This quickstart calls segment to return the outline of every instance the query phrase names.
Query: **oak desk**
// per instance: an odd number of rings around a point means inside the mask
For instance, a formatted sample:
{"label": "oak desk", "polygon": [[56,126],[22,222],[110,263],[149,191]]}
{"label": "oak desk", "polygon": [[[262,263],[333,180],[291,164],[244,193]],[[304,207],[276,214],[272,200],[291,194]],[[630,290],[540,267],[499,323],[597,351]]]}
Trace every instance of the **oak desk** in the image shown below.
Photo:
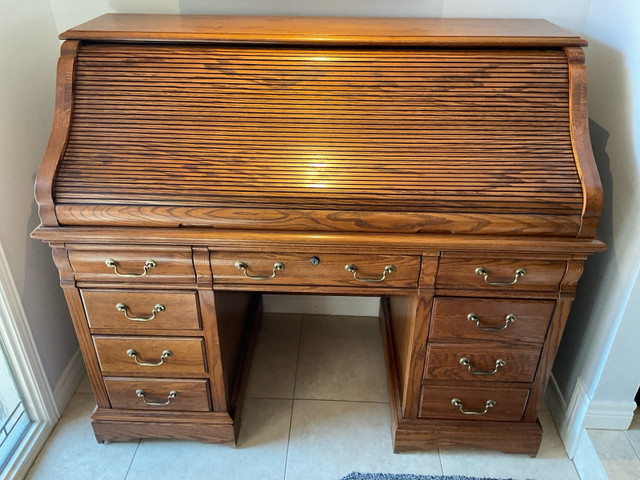
{"label": "oak desk", "polygon": [[385,346],[395,451],[464,445],[535,454],[542,436],[537,414],[586,256],[604,248],[594,237],[601,205],[601,189],[587,131],[586,80],[581,39],[543,20],[403,19],[107,15],[63,33],[53,131],[35,186],[42,224],[32,235],[51,244],[98,406],[91,419],[98,441],[149,437],[197,439],[208,442],[234,442],[262,292],[374,295],[383,297],[380,319]]}

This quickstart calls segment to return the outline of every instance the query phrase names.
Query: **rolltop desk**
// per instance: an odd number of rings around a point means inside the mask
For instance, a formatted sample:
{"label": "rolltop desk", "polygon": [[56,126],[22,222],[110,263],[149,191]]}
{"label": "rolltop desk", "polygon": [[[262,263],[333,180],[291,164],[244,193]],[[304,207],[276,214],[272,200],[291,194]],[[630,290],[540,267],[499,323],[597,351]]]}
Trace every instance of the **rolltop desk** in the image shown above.
{"label": "rolltop desk", "polygon": [[385,348],[395,451],[466,445],[535,454],[542,438],[537,414],[586,257],[604,247],[595,237],[601,202],[601,188],[588,137],[583,39],[542,20],[397,19],[127,15],[106,15],[63,33],[53,130],[35,185],[42,225],[32,235],[50,244],[98,405],[91,420],[98,441],[156,437],[233,443],[236,439],[244,385],[260,310],[262,292],[381,296],[380,322]]}

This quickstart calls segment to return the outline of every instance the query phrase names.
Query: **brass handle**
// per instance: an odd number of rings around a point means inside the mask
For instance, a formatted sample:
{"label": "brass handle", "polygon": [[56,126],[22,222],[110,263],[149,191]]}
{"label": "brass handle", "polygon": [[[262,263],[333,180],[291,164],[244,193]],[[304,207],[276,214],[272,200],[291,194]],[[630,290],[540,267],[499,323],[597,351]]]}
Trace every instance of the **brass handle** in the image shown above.
{"label": "brass handle", "polygon": [[513,314],[507,314],[505,318],[505,324],[501,327],[484,327],[480,325],[480,318],[474,313],[470,313],[466,316],[468,320],[476,323],[477,328],[484,331],[500,331],[506,329],[510,323],[514,323],[518,318]]}
{"label": "brass handle", "polygon": [[475,269],[475,273],[478,275],[483,276],[484,281],[488,284],[494,286],[501,286],[499,287],[510,286],[516,284],[519,278],[524,276],[527,274],[527,270],[521,267],[516,270],[514,276],[514,280],[510,282],[492,282],[488,280],[489,273],[486,268],[481,266]]}
{"label": "brass handle", "polygon": [[141,361],[138,358],[138,352],[133,349],[128,349],[126,353],[128,356],[133,358],[138,365],[145,366],[159,366],[163,364],[166,359],[172,356],[172,352],[168,350],[164,350],[161,355],[160,361],[155,363],[151,362]]}
{"label": "brass handle", "polygon": [[497,359],[495,362],[495,366],[494,370],[490,371],[473,371],[472,366],[470,360],[466,357],[461,357],[459,360],[460,365],[466,366],[469,372],[474,375],[481,375],[485,376],[492,375],[498,372],[499,369],[506,366],[506,362],[502,359]]}
{"label": "brass handle", "polygon": [[459,398],[455,398],[451,399],[452,406],[453,405],[459,408],[460,412],[466,415],[483,415],[487,413],[489,409],[494,407],[496,405],[496,401],[490,399],[485,402],[485,407],[483,411],[465,411],[463,408],[463,404]]}
{"label": "brass handle", "polygon": [[245,263],[240,261],[236,261],[234,265],[238,269],[243,270],[244,276],[253,280],[268,280],[273,279],[276,275],[278,271],[282,271],[285,267],[284,263],[280,262],[274,263],[272,273],[270,276],[258,276],[250,275],[247,273],[248,267]]}
{"label": "brass handle", "polygon": [[384,267],[383,273],[382,277],[378,279],[362,278],[358,278],[357,273],[357,269],[356,265],[352,264],[346,264],[344,268],[348,272],[352,273],[355,280],[366,283],[375,283],[384,281],[386,279],[386,275],[396,272],[396,267],[393,265],[388,265]]}
{"label": "brass handle", "polygon": [[151,316],[147,317],[141,317],[129,316],[128,311],[128,306],[123,303],[117,303],[116,308],[118,311],[123,312],[125,317],[130,320],[140,322],[146,322],[154,319],[157,313],[164,312],[167,308],[162,304],[156,304],[153,309]]}
{"label": "brass handle", "polygon": [[166,406],[170,404],[172,399],[176,398],[178,395],[178,391],[170,391],[167,397],[167,401],[163,402],[158,402],[148,401],[146,397],[146,392],[141,389],[136,389],[136,395],[141,398],[142,398],[146,405],[153,406]]}
{"label": "brass handle", "polygon": [[118,263],[113,259],[108,259],[104,262],[108,267],[113,268],[116,275],[120,277],[129,278],[135,278],[142,277],[146,275],[150,269],[154,268],[158,265],[154,260],[148,259],[145,263],[143,267],[143,272],[138,274],[136,273],[120,273],[118,270]]}

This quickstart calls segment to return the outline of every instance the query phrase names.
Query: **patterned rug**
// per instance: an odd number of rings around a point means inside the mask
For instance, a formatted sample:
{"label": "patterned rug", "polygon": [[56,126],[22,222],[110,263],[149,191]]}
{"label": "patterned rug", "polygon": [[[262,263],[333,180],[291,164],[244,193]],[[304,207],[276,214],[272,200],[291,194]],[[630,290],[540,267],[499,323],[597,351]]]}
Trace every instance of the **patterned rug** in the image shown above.
{"label": "patterned rug", "polygon": [[372,473],[363,473],[353,472],[341,479],[342,480],[515,480],[513,479],[500,479],[484,477],[473,477],[453,475],[424,475],[402,474]]}

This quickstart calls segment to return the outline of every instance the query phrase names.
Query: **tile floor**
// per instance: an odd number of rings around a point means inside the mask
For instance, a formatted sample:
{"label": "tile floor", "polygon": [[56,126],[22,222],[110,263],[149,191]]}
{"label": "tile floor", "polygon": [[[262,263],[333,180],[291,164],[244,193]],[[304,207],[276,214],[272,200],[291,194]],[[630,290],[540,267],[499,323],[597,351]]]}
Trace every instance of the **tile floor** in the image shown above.
{"label": "tile floor", "polygon": [[635,480],[640,479],[640,413],[636,413],[631,425],[627,431],[601,430],[587,430],[590,438],[594,446],[607,475],[612,480]]}
{"label": "tile floor", "polygon": [[[28,479],[117,479],[158,478],[267,480],[272,479],[337,480],[352,471],[399,473],[461,475],[543,480],[580,480],[575,468],[568,458],[548,411],[542,409],[540,417],[544,430],[542,445],[537,458],[471,449],[454,449],[419,453],[393,454],[391,449],[390,420],[381,336],[376,318],[283,314],[266,314],[260,331],[249,377],[239,440],[237,448],[186,441],[147,440],[103,445],[96,443],[91,430],[89,418],[94,404],[88,381],[83,382],[29,473]],[[640,450],[640,424],[627,437],[630,443],[629,458]],[[611,468],[625,468],[632,473],[634,467],[630,462],[623,467],[611,462]],[[639,477],[611,476],[617,480]]]}

